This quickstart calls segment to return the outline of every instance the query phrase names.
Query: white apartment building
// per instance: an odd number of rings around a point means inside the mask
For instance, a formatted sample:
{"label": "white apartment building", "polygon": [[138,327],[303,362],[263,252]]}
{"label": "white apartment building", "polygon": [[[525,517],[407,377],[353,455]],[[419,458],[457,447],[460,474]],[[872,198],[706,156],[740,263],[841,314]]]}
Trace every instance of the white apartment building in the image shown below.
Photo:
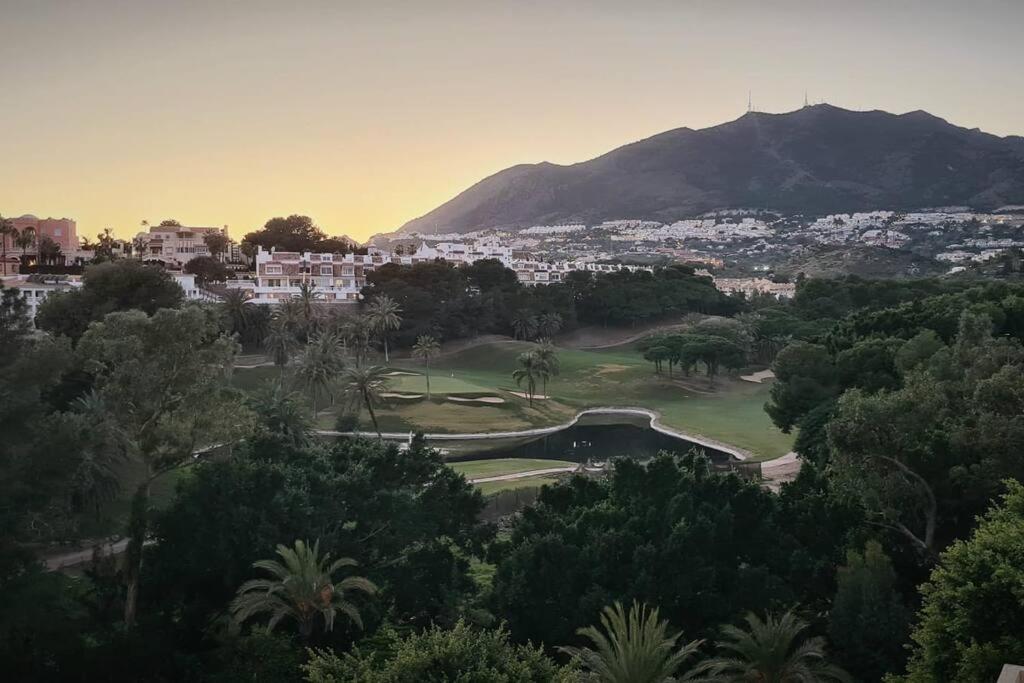
{"label": "white apartment building", "polygon": [[144,260],[159,261],[169,266],[180,267],[196,256],[209,256],[210,254],[204,240],[205,235],[212,233],[220,233],[226,235],[226,228],[212,227],[165,226],[151,226],[148,232],[139,232],[135,239],[141,246],[138,256]]}
{"label": "white apartment building", "polygon": [[472,244],[443,243],[433,246],[421,245],[412,255],[400,255],[374,248],[365,255],[283,251],[259,249],[256,255],[256,274],[253,280],[229,280],[226,286],[250,291],[252,304],[273,304],[298,296],[303,284],[314,286],[318,301],[325,303],[357,303],[360,299],[360,291],[366,284],[366,275],[384,264],[410,265],[441,260],[460,265],[471,264],[482,259],[496,259],[515,272],[520,282],[528,286],[562,282],[569,272],[580,270],[607,274],[621,270],[652,272],[652,267],[617,264],[603,264],[579,260],[550,263],[512,258],[512,248],[501,244],[477,242]]}
{"label": "white apartment building", "polygon": [[28,316],[34,320],[37,310],[50,294],[77,288],[82,286],[81,279],[63,275],[16,275],[8,277],[0,278],[0,283],[7,287],[19,290],[28,305]]}
{"label": "white apartment building", "polygon": [[545,262],[528,260],[517,260],[512,263],[512,268],[515,272],[520,283],[529,286],[543,285],[563,282],[572,271],[586,271],[598,273],[610,273],[625,270],[632,272],[642,271],[653,272],[653,268],[649,266],[644,266],[620,264],[605,264],[579,260],[571,261]]}
{"label": "white apartment building", "polygon": [[749,296],[756,294],[769,294],[779,298],[790,298],[795,295],[796,285],[792,283],[777,283],[765,278],[714,278],[715,287],[725,293],[744,293]]}

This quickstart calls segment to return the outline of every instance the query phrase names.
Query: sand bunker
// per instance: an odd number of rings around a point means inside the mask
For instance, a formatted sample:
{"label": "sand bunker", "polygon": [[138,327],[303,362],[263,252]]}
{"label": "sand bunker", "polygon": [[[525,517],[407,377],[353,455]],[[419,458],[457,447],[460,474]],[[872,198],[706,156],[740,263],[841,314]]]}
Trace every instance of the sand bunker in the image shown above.
{"label": "sand bunker", "polygon": [[[509,393],[521,398],[527,399],[529,398],[527,394],[523,392],[505,390]],[[533,400],[546,400],[550,398],[549,396],[545,395],[537,394],[533,394]]]}
{"label": "sand bunker", "polygon": [[401,393],[389,392],[387,393],[382,393],[379,395],[383,398],[415,399],[423,398],[423,394],[405,393]]}
{"label": "sand bunker", "polygon": [[499,397],[493,396],[488,396],[472,398],[462,397],[449,395],[445,398],[450,401],[468,403],[500,404],[505,403],[505,400]]}
{"label": "sand bunker", "polygon": [[403,371],[393,371],[386,373],[386,376],[418,376],[419,373]]}
{"label": "sand bunker", "polygon": [[773,372],[770,369],[757,372],[750,375],[741,376],[740,379],[744,381],[756,383],[761,383],[765,380],[774,378],[775,376]]}

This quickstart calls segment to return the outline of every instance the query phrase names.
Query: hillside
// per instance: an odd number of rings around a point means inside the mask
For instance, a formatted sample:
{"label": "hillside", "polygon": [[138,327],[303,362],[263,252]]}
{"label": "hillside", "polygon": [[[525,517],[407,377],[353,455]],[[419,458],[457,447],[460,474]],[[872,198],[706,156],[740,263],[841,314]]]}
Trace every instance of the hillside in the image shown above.
{"label": "hillside", "polygon": [[956,126],[921,110],[899,115],[878,111],[858,112],[817,104],[784,114],[748,113],[734,121],[706,129],[679,128],[616,149],[589,161],[566,166],[547,163],[517,165],[484,179],[426,215],[406,223],[400,230],[428,233],[465,232],[482,228],[523,228],[531,225],[635,218],[667,222],[723,207],[763,207],[787,213],[832,213],[882,208],[901,209],[961,204],[983,209],[1024,202],[1024,141],[1015,135],[1005,138]]}

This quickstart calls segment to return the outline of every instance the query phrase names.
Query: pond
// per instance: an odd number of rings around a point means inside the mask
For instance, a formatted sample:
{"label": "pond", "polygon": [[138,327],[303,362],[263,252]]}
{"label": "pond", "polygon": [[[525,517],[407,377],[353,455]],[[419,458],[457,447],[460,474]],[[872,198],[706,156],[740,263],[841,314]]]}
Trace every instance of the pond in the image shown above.
{"label": "pond", "polygon": [[684,454],[696,449],[705,452],[717,469],[737,469],[751,477],[759,475],[760,466],[755,463],[744,463],[729,453],[656,430],[649,425],[649,417],[624,414],[606,414],[602,415],[583,415],[575,424],[544,435],[483,440],[435,442],[430,445],[446,448],[448,462],[503,458],[519,458],[546,459],[595,464],[605,462],[616,457],[632,457],[643,461],[662,451]]}

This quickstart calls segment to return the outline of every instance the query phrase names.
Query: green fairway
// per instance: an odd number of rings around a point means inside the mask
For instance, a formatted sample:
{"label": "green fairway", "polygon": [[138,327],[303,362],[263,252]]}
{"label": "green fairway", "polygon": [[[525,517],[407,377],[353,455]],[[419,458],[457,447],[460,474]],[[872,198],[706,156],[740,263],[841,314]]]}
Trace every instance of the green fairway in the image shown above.
{"label": "green fairway", "polygon": [[577,463],[557,460],[516,458],[494,459],[470,461],[451,463],[451,467],[470,479],[484,478],[529,471],[573,466]]}
{"label": "green fairway", "polygon": [[526,478],[487,482],[476,485],[483,495],[486,496],[500,491],[529,488],[536,488],[545,485],[554,484],[557,479],[557,475],[548,476],[530,477]]}
{"label": "green fairway", "polygon": [[[423,364],[410,360],[395,360],[393,370],[417,374],[391,376],[389,391],[424,395],[422,399],[394,400],[376,410],[382,431],[453,433],[470,433],[519,430],[565,423],[582,408],[605,406],[645,407],[660,412],[664,424],[687,433],[727,443],[748,451],[760,458],[775,458],[791,450],[794,436],[780,433],[763,410],[771,385],[746,382],[721,376],[712,387],[704,376],[686,378],[657,375],[632,344],[597,350],[558,349],[561,372],[547,387],[552,399],[529,401],[512,393],[521,390],[510,377],[519,354],[534,347],[532,343],[501,340],[477,345],[437,358],[431,369],[431,399],[427,399]],[[235,386],[248,390],[278,376],[278,370],[270,366],[235,371]],[[502,403],[454,402],[450,397],[500,397]],[[323,428],[333,428],[336,409],[320,415],[317,423]],[[365,432],[372,427],[364,410],[361,416],[361,427]]]}

